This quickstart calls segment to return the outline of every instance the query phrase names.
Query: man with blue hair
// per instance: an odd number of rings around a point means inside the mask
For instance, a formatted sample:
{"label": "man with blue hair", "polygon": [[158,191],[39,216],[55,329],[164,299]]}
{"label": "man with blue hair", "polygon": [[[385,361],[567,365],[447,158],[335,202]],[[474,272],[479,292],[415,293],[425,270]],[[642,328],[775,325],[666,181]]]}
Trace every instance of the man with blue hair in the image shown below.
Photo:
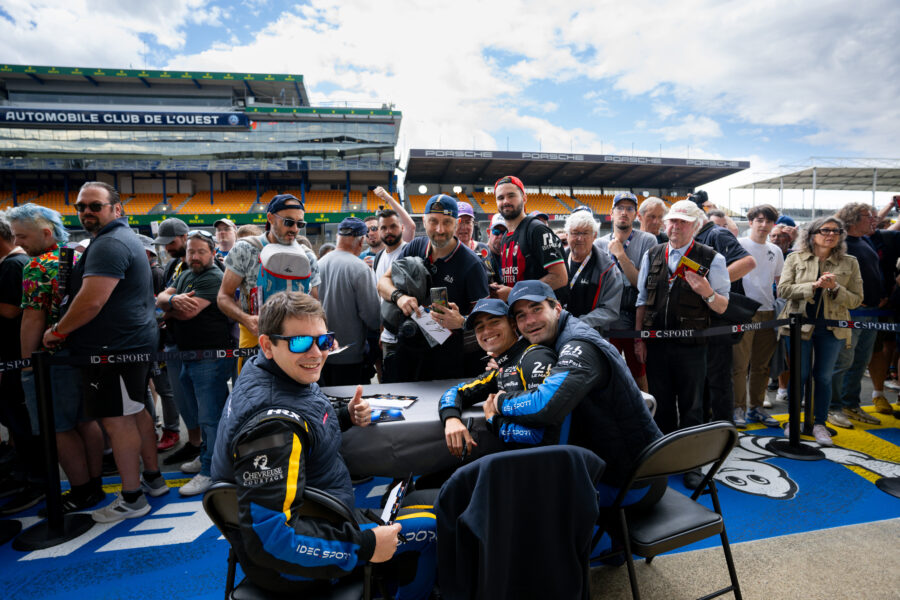
{"label": "man with blue hair", "polygon": [[[59,278],[60,247],[70,239],[58,212],[48,208],[30,203],[9,210],[8,217],[17,243],[32,258],[23,271],[22,299],[21,353],[23,358],[30,358],[33,352],[47,349],[42,342],[43,331],[59,322],[62,297]],[[63,493],[63,509],[65,513],[89,509],[106,498],[101,486],[103,440],[102,433],[96,421],[84,418],[80,373],[76,367],[65,365],[55,365],[50,368],[56,439],[60,463],[70,483],[70,490]],[[22,381],[34,435],[39,435],[34,377],[31,367],[22,370]],[[57,355],[68,354],[69,350],[60,350]]]}

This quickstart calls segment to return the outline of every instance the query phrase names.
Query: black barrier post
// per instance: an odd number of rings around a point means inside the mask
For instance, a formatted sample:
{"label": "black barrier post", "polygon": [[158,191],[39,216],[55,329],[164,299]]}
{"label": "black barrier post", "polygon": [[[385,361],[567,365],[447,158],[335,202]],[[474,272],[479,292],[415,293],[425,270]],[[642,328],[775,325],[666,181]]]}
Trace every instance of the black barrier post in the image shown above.
{"label": "black barrier post", "polygon": [[21,533],[13,542],[12,547],[20,551],[31,551],[55,546],[75,538],[87,531],[93,526],[94,522],[90,514],[81,513],[63,514],[60,482],[51,389],[49,356],[48,352],[40,351],[32,354],[32,364],[36,391],[38,415],[45,459],[46,479],[46,501],[48,518]]}
{"label": "black barrier post", "polygon": [[[802,393],[802,360],[801,335],[802,315],[798,313],[789,314],[790,321],[789,356],[790,373],[789,396],[789,421],[790,427],[788,440],[781,439],[769,441],[767,448],[777,455],[798,460],[812,461],[826,458],[821,450],[800,443],[800,401]],[[807,423],[810,418],[811,401],[807,401]]]}

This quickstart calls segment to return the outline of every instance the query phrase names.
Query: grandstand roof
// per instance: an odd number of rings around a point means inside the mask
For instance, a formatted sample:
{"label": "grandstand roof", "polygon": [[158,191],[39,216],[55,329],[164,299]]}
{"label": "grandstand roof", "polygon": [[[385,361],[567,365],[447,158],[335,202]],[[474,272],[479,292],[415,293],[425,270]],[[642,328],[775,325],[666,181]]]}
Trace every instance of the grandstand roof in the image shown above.
{"label": "grandstand roof", "polygon": [[504,175],[516,175],[529,186],[550,186],[592,188],[616,187],[623,188],[637,187],[671,189],[691,189],[750,167],[750,163],[745,161],[700,159],[688,159],[642,156],[598,155],[571,153],[512,152],[462,150],[410,149],[406,167],[406,182],[484,185],[489,186]]}
{"label": "grandstand roof", "polygon": [[737,189],[807,189],[857,191],[871,191],[894,192],[900,191],[900,159],[893,165],[859,167],[845,166],[815,166],[735,187]]}
{"label": "grandstand roof", "polygon": [[310,102],[303,81],[303,76],[296,74],[271,74],[238,72],[174,71],[123,69],[87,67],[70,67],[15,65],[1,64],[0,69],[0,80],[17,81],[34,81],[38,83],[55,82],[86,83],[98,88],[114,84],[135,83],[146,88],[184,86],[196,89],[207,87],[230,87],[238,92],[237,96],[249,96],[270,101],[274,99],[289,106],[309,106]]}

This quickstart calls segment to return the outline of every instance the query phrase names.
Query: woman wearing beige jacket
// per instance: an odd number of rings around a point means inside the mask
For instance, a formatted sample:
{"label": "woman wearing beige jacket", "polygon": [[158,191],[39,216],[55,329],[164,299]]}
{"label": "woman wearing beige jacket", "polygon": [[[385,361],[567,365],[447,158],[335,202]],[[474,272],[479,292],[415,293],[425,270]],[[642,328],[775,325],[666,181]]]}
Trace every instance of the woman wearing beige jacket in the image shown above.
{"label": "woman wearing beige jacket", "polygon": [[[778,295],[788,301],[781,318],[792,313],[800,313],[807,317],[809,324],[804,326],[800,377],[805,384],[808,378],[811,365],[814,384],[814,419],[813,436],[821,445],[832,445],[831,437],[825,425],[831,400],[832,373],[842,345],[850,345],[851,330],[825,326],[824,320],[849,320],[849,310],[858,307],[862,300],[862,282],[856,258],[846,254],[846,233],[842,222],[832,215],[814,220],[801,230],[793,252],[786,258],[780,281],[777,288]],[[813,349],[815,364],[810,365]]]}

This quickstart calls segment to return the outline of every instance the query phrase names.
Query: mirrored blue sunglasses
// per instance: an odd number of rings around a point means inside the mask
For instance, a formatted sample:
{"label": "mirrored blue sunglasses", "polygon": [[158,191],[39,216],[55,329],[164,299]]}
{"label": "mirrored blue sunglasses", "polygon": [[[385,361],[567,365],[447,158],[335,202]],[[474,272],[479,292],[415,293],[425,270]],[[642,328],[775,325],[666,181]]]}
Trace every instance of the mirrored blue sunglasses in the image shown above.
{"label": "mirrored blue sunglasses", "polygon": [[284,340],[288,341],[289,350],[294,353],[303,353],[309,351],[314,341],[319,349],[324,352],[331,349],[334,343],[335,337],[335,332],[328,332],[319,336],[301,335],[294,336],[274,335],[270,335],[269,338],[275,340]]}

